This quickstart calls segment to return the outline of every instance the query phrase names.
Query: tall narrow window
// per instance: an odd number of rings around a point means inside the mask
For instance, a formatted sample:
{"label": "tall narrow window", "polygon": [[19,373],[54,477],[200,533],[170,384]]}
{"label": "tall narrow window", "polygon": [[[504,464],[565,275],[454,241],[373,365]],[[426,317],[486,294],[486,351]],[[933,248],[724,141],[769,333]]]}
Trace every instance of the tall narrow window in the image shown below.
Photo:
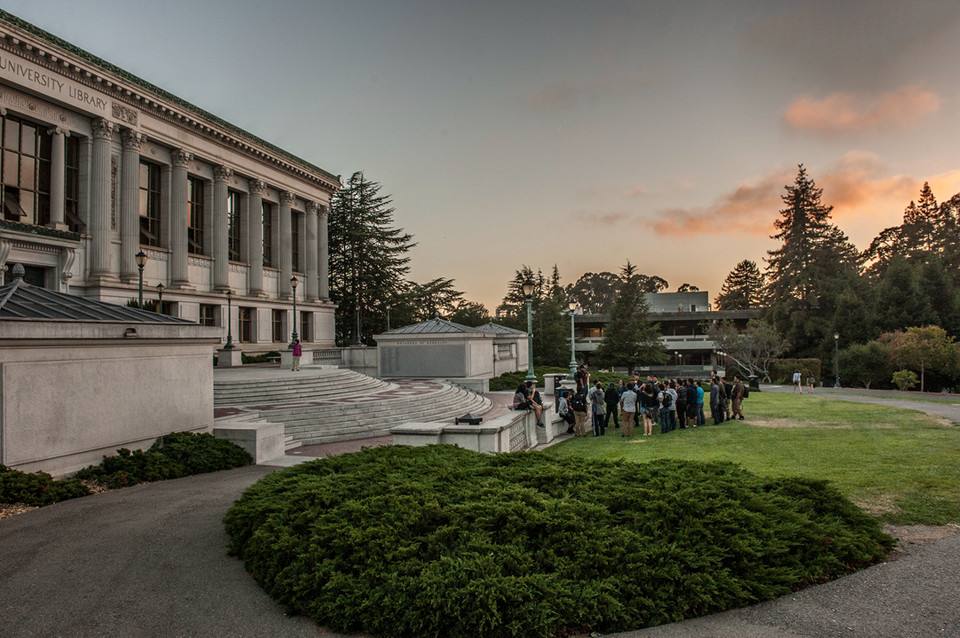
{"label": "tall narrow window", "polygon": [[191,176],[188,181],[187,223],[189,252],[198,255],[204,254],[204,191],[205,185],[202,180]]}
{"label": "tall narrow window", "polygon": [[0,158],[0,177],[3,187],[0,193],[4,219],[29,224],[47,224],[50,218],[50,178],[51,140],[46,131],[29,122],[8,116],[0,117],[2,121],[3,152]]}
{"label": "tall narrow window", "polygon": [[284,311],[274,309],[272,312],[272,338],[275,343],[281,343],[285,342],[286,338],[284,326]]}
{"label": "tall narrow window", "polygon": [[160,170],[159,166],[145,162],[141,162],[139,168],[139,205],[140,227],[140,243],[149,246],[160,246]]}
{"label": "tall narrow window", "polygon": [[65,139],[65,182],[64,186],[65,206],[65,213],[64,220],[73,232],[85,232],[85,226],[80,218],[79,207],[79,156],[80,142],[79,138],[72,136]]}
{"label": "tall narrow window", "polygon": [[255,309],[250,307],[239,307],[238,316],[239,324],[240,342],[245,343],[249,343],[253,341],[253,316]]}
{"label": "tall narrow window", "polygon": [[241,194],[235,191],[229,191],[227,201],[228,244],[229,261],[240,261],[241,257],[241,229],[240,200]]}
{"label": "tall narrow window", "polygon": [[291,250],[292,270],[298,272],[302,272],[300,261],[300,223],[301,216],[295,212],[291,212],[291,234],[292,246]]}
{"label": "tall narrow window", "polygon": [[262,205],[263,244],[262,250],[263,254],[263,265],[271,267],[274,265],[272,250],[272,239],[273,235],[272,222],[272,205],[268,202],[264,201]]}

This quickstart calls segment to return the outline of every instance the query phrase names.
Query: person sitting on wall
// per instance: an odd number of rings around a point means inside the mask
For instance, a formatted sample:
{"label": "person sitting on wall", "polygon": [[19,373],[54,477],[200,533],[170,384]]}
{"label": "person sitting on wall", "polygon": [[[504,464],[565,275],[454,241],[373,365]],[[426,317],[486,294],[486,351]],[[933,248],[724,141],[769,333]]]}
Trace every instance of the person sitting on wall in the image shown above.
{"label": "person sitting on wall", "polygon": [[534,381],[526,381],[524,385],[529,408],[535,413],[536,423],[537,426],[544,427],[543,414],[543,402],[540,393],[538,392]]}

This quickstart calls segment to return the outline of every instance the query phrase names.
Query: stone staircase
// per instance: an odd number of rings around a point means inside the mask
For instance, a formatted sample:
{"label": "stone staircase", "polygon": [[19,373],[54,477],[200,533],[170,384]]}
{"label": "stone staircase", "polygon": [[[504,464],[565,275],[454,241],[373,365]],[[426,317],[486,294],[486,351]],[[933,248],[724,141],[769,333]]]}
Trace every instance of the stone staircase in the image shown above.
{"label": "stone staircase", "polygon": [[388,435],[390,427],[406,422],[434,422],[449,421],[468,412],[479,416],[491,409],[491,402],[488,398],[452,384],[429,380],[401,380],[387,382],[347,370],[306,368],[302,374],[286,372],[252,378],[245,376],[216,378],[214,392],[218,421],[227,420],[251,423],[283,423],[287,450],[307,444],[324,443]]}

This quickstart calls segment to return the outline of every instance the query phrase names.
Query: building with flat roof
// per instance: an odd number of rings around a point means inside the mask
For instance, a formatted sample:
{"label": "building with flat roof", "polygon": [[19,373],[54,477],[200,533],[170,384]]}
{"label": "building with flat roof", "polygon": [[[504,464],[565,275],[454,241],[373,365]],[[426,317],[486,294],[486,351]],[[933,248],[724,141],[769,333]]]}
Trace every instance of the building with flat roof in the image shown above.
{"label": "building with flat roof", "polygon": [[[146,300],[156,300],[163,285],[161,312],[227,331],[227,291],[233,295],[232,334],[245,350],[270,350],[284,347],[295,324],[303,341],[324,347],[334,344],[334,304],[329,300],[327,223],[330,199],[340,184],[338,177],[6,12],[0,11],[0,257],[0,277],[8,264],[24,264],[26,281],[34,285],[122,305],[137,297],[139,251],[148,256],[143,273]],[[298,317],[292,317],[292,297],[296,294]]]}
{"label": "building with flat roof", "polygon": [[[717,346],[707,333],[711,324],[723,321],[730,321],[742,331],[749,320],[760,316],[761,309],[732,310],[724,311],[711,309],[707,290],[681,293],[650,293],[646,295],[650,320],[658,324],[661,332],[661,343],[668,357],[665,364],[640,366],[642,370],[662,375],[698,375],[718,367]],[[604,332],[610,320],[609,315],[597,314],[585,314],[574,316],[575,350],[579,358],[588,362],[603,340]]]}

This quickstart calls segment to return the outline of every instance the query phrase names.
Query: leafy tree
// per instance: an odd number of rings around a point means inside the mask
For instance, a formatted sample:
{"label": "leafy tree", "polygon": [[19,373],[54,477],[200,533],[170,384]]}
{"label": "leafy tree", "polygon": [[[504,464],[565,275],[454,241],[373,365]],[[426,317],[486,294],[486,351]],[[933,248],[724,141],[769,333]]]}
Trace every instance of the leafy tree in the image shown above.
{"label": "leafy tree", "polygon": [[611,365],[626,366],[629,370],[640,364],[656,364],[667,360],[659,338],[659,327],[649,321],[643,282],[634,265],[628,261],[621,271],[619,292],[612,308],[610,321],[605,331],[603,340],[596,353],[597,359]]}
{"label": "leafy tree", "polygon": [[876,325],[883,331],[889,331],[901,329],[911,325],[933,323],[936,319],[928,300],[920,288],[917,268],[904,258],[899,256],[892,259],[876,285],[876,303],[873,314]]}
{"label": "leafy tree", "polygon": [[463,293],[454,287],[454,280],[445,278],[437,278],[423,284],[411,283],[406,293],[414,310],[414,321],[422,321],[437,317],[446,317],[454,313],[459,304],[463,303]]}
{"label": "leafy tree", "polygon": [[508,290],[498,311],[498,320],[506,325],[523,331],[527,330],[527,308],[522,286],[527,279],[534,283],[532,299],[533,335],[535,365],[566,365],[569,361],[569,319],[566,313],[568,304],[566,291],[561,282],[558,268],[554,266],[549,279],[545,278],[541,270],[534,272],[530,266],[524,265],[516,272],[508,285]]}
{"label": "leafy tree", "polygon": [[770,369],[775,359],[787,349],[788,344],[774,326],[767,321],[755,319],[749,321],[744,331],[738,330],[732,322],[726,321],[715,323],[708,330],[708,335],[740,370],[746,377],[755,376],[766,382],[770,382]]}
{"label": "leafy tree", "polygon": [[356,172],[351,177],[345,187],[336,193],[331,202],[331,212],[329,224],[331,297],[339,304],[336,313],[336,334],[338,343],[372,343],[372,335],[385,327],[384,301],[398,298],[406,292],[404,278],[408,271],[409,251],[414,245],[411,235],[394,226],[394,213],[389,196],[380,194],[381,184],[365,179],[363,172]]}
{"label": "leafy tree", "polygon": [[854,344],[841,351],[838,356],[841,377],[849,384],[856,385],[862,385],[868,389],[872,386],[887,383],[891,377],[893,370],[891,359],[891,349],[888,343],[877,341],[871,341],[865,344]]}
{"label": "leafy tree", "polygon": [[566,291],[567,296],[578,304],[585,314],[608,314],[612,308],[615,301],[620,282],[619,278],[613,273],[604,271],[599,273],[588,272],[584,274],[573,284],[567,286]]}
{"label": "leafy tree", "polygon": [[906,391],[916,387],[918,379],[916,373],[910,370],[898,370],[892,374],[892,381],[900,391]]}
{"label": "leafy tree", "polygon": [[695,285],[687,283],[683,283],[678,287],[677,292],[683,293],[684,292],[688,292],[699,291],[700,289]]}
{"label": "leafy tree", "polygon": [[921,392],[925,391],[925,376],[928,371],[947,377],[955,376],[958,365],[958,349],[953,338],[940,326],[927,326],[925,327],[911,327],[906,330],[882,335],[881,340],[889,344],[893,360],[897,366],[920,372],[920,386]]}
{"label": "leafy tree", "polygon": [[735,310],[757,308],[763,306],[764,280],[763,275],[755,262],[750,260],[741,260],[727,276],[724,282],[720,293],[715,302],[719,310]]}
{"label": "leafy tree", "polygon": [[919,201],[915,203],[911,200],[904,213],[901,235],[903,242],[900,248],[913,258],[926,254],[940,252],[941,246],[940,241],[945,225],[941,215],[941,208],[937,202],[929,183],[925,182],[921,190]]}

